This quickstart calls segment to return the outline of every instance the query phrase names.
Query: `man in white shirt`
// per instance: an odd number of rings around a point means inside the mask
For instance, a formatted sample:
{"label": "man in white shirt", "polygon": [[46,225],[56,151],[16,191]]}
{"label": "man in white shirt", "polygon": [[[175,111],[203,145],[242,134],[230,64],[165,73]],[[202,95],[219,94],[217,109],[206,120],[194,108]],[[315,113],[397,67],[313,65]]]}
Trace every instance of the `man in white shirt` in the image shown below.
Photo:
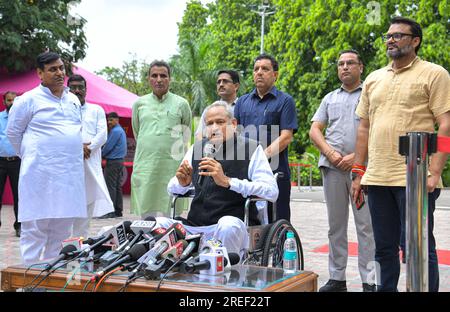
{"label": "man in white shirt", "polygon": [[[239,253],[242,258],[248,248],[249,240],[244,221],[244,206],[246,198],[253,195],[274,202],[278,196],[278,187],[269,163],[261,146],[255,141],[236,135],[237,123],[228,107],[227,102],[217,101],[208,107],[205,114],[207,137],[193,145],[186,154],[175,176],[170,181],[168,185],[168,192],[174,194],[185,194],[193,185],[195,189],[195,195],[187,218],[183,223],[188,233],[194,234],[202,232],[204,235],[204,239],[213,238],[220,240],[229,252]],[[259,224],[256,207],[251,207],[249,219],[250,225]],[[167,227],[176,222],[171,219],[159,217],[157,221],[160,226]],[[214,158],[204,157],[203,152],[207,144],[214,148]]]}
{"label": "man in white shirt", "polygon": [[86,201],[88,218],[76,218],[73,227],[72,236],[76,237],[80,236],[85,237],[89,236],[90,219],[93,217],[99,217],[114,211],[114,207],[107,188],[102,169],[101,163],[102,159],[101,154],[101,148],[105,143],[107,139],[107,128],[105,112],[100,106],[93,104],[86,103],[87,82],[81,75],[72,75],[68,80],[67,85],[72,93],[76,95],[80,101],[81,105],[82,131],[86,193]]}
{"label": "man in white shirt", "polygon": [[21,222],[21,232],[20,245],[22,257],[25,264],[31,264],[56,257],[60,251],[62,241],[70,236],[74,218],[86,218],[84,177],[81,126],[81,108],[78,98],[64,87],[65,68],[63,62],[58,54],[51,52],[44,52],[37,57],[37,71],[42,83],[37,87],[16,98],[9,114],[7,129],[7,136],[21,160],[21,164],[18,190],[19,194],[19,222]]}

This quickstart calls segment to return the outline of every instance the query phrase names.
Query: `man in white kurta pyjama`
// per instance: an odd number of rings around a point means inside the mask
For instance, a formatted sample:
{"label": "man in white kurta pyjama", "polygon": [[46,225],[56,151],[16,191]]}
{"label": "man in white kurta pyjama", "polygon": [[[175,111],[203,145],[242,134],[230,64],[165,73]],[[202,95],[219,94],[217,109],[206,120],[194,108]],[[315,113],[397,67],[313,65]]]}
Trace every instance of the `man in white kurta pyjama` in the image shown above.
{"label": "man in white kurta pyjama", "polygon": [[67,84],[71,92],[77,96],[81,104],[82,128],[82,134],[84,157],[84,164],[86,191],[86,201],[88,218],[79,218],[75,219],[73,227],[72,236],[77,237],[88,237],[89,233],[90,221],[92,217],[99,217],[115,211],[107,188],[102,169],[101,163],[102,159],[101,154],[101,148],[105,143],[107,139],[107,126],[105,112],[100,106],[94,104],[86,103],[87,82],[81,75],[72,75],[69,79]]}
{"label": "man in white kurta pyjama", "polygon": [[7,129],[7,136],[18,154],[22,160],[20,171],[19,186],[19,220],[22,224],[22,233],[20,241],[20,246],[23,262],[27,265],[42,261],[47,261],[57,256],[61,248],[62,241],[70,236],[74,219],[87,217],[86,206],[81,129],[81,113],[79,99],[64,87],[65,67],[58,54],[50,52],[46,52],[39,55],[37,59],[38,67],[37,72],[42,82],[39,86],[17,98],[10,113]]}

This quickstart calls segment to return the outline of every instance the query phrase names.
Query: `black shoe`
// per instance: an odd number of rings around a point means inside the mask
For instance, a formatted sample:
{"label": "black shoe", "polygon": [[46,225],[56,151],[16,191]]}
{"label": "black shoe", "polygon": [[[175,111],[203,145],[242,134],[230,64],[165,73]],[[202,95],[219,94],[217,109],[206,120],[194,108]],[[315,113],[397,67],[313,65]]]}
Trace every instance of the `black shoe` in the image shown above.
{"label": "black shoe", "polygon": [[21,235],[21,230],[22,229],[19,228],[15,229],[15,233],[16,237],[20,237]]}
{"label": "black shoe", "polygon": [[100,219],[115,218],[116,216],[114,212],[113,212],[106,214],[98,218]]}
{"label": "black shoe", "polygon": [[121,212],[119,213],[116,212],[114,213],[116,218],[121,217],[123,217],[123,214]]}
{"label": "black shoe", "polygon": [[363,288],[363,292],[376,292],[377,290],[376,286],[374,283],[373,285],[366,283],[364,283],[362,284]]}
{"label": "black shoe", "polygon": [[347,292],[346,281],[339,281],[330,279],[326,284],[319,289],[319,292]]}

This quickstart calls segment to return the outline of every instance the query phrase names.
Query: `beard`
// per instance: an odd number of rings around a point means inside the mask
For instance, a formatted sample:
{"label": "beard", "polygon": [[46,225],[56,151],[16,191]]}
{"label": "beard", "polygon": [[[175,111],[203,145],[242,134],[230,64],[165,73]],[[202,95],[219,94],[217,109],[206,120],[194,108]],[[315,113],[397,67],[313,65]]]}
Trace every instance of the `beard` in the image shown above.
{"label": "beard", "polygon": [[386,50],[386,55],[391,58],[394,59],[398,59],[407,55],[411,53],[414,49],[412,45],[408,45],[401,48],[397,48],[397,50],[395,50],[389,51],[391,50]]}

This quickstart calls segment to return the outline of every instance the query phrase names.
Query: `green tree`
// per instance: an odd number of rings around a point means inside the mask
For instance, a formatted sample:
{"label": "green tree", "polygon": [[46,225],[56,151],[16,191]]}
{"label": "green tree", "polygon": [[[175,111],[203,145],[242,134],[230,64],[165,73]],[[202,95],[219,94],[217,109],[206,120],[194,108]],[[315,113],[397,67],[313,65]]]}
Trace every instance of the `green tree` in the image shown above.
{"label": "green tree", "polygon": [[48,49],[55,52],[59,53],[65,61],[73,63],[85,57],[85,50],[87,46],[86,40],[83,28],[86,21],[80,17],[76,18],[69,13],[70,5],[81,1],[79,0],[39,1],[27,0],[0,0],[0,59],[1,61],[0,70],[12,72],[19,72],[28,70],[33,68],[36,56]]}
{"label": "green tree", "polygon": [[201,115],[204,108],[217,98],[215,91],[215,81],[216,71],[207,67],[207,63],[203,62],[210,48],[210,43],[206,41],[197,42],[193,40],[186,39],[181,43],[180,54],[171,57],[170,64],[173,71],[172,84],[172,90],[176,93],[186,98],[190,104],[193,114],[197,116]]}
{"label": "green tree", "polygon": [[121,68],[113,67],[108,66],[95,73],[102,76],[109,81],[128,90],[129,91],[141,96],[147,94],[151,92],[147,78],[148,74],[149,65],[144,61],[139,61],[135,55],[131,55],[132,57],[130,61],[124,61],[124,62]]}

